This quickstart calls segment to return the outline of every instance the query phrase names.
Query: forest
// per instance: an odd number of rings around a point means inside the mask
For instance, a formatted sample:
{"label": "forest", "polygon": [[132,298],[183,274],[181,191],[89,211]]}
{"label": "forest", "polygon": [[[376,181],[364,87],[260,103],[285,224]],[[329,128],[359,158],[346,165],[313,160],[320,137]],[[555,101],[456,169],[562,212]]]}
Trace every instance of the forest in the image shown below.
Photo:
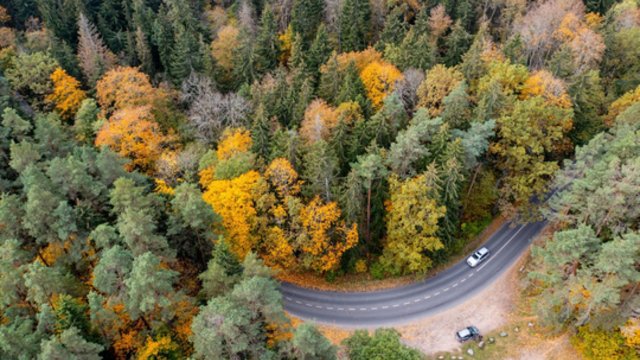
{"label": "forest", "polygon": [[636,359],[640,350],[640,178],[640,1],[628,0],[2,0],[0,11],[0,359],[334,359],[341,353],[351,359],[422,359],[422,354],[403,345],[394,331],[358,332],[337,347],[311,323],[294,326],[283,309],[278,278],[302,273],[329,281],[354,274],[373,279],[423,275],[451,260],[498,215],[524,223],[547,218],[555,233],[533,249],[526,290],[545,326],[572,334],[574,346],[587,359]]}

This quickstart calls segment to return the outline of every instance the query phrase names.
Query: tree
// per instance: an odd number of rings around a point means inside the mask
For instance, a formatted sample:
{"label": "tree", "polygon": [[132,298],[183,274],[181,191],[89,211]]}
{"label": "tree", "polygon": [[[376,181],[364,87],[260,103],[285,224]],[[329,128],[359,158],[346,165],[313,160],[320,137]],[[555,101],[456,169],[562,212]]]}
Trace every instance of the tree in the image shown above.
{"label": "tree", "polygon": [[497,132],[498,140],[491,145],[490,151],[498,156],[498,167],[506,173],[501,190],[503,208],[508,208],[510,203],[520,207],[525,211],[533,196],[542,196],[547,190],[549,181],[558,167],[557,162],[549,160],[549,156],[556,148],[571,127],[571,110],[549,105],[540,97],[534,97],[527,100],[517,102],[512,113],[498,118],[497,122],[498,128]]}
{"label": "tree", "polygon": [[153,171],[155,161],[159,158],[163,151],[170,146],[174,139],[173,135],[165,135],[155,121],[149,105],[132,108],[127,108],[115,112],[107,122],[101,128],[97,134],[95,142],[96,146],[107,146],[120,155],[133,160],[125,166],[129,171],[136,169],[149,173]]}
{"label": "tree", "polygon": [[127,292],[125,281],[131,271],[134,258],[130,252],[118,245],[113,246],[104,250],[100,260],[93,271],[93,286],[99,291],[117,300],[124,300]]}
{"label": "tree", "polygon": [[223,295],[229,291],[238,281],[243,270],[243,267],[234,254],[230,252],[229,248],[222,237],[217,242],[212,254],[212,258],[208,262],[207,270],[199,275],[199,278],[202,282],[202,293],[209,299]]}
{"label": "tree", "polygon": [[321,22],[324,11],[324,1],[320,0],[293,0],[293,6],[291,12],[291,25],[293,33],[299,33],[302,37],[303,42],[302,44],[304,49],[307,49],[315,37],[316,31]]}
{"label": "tree", "polygon": [[6,70],[6,77],[15,91],[30,98],[35,98],[36,105],[41,106],[45,96],[51,92],[52,88],[51,75],[58,66],[57,61],[41,51],[30,54],[21,54],[15,58],[14,62],[12,67]]}
{"label": "tree", "polygon": [[366,90],[368,98],[370,99],[373,105],[374,109],[379,109],[382,105],[385,98],[388,94],[392,93],[395,87],[395,83],[402,78],[402,73],[391,64],[382,62],[373,62],[364,68],[361,73],[362,82]]}
{"label": "tree", "polygon": [[96,98],[101,109],[103,117],[107,117],[117,111],[129,108],[150,105],[157,101],[162,100],[163,94],[159,91],[153,88],[147,75],[132,67],[117,67],[107,72],[96,84]]}
{"label": "tree", "polygon": [[379,329],[374,332],[373,336],[369,335],[368,331],[364,330],[358,330],[348,338],[344,340],[348,353],[350,359],[357,360],[362,360],[378,358],[401,360],[417,360],[423,358],[419,351],[408,347],[401,342],[399,333],[393,329]]}
{"label": "tree", "polygon": [[365,1],[349,0],[345,0],[342,6],[339,18],[339,27],[340,49],[344,52],[364,50],[367,45],[370,31],[371,9],[369,2]]}
{"label": "tree", "polygon": [[38,358],[43,360],[48,359],[72,359],[95,360],[101,359],[100,353],[105,348],[101,345],[89,342],[82,337],[77,328],[72,327],[62,332],[59,336],[54,336],[48,340],[41,343],[41,352]]}
{"label": "tree", "polygon": [[357,225],[348,226],[340,219],[341,212],[336,202],[323,203],[317,195],[312,201],[300,210],[300,221],[302,232],[298,239],[301,247],[301,262],[303,267],[318,272],[324,272],[335,269],[338,264],[343,253],[358,243],[358,238]]}
{"label": "tree", "polygon": [[431,116],[439,116],[443,110],[443,100],[463,81],[463,74],[458,71],[454,68],[448,68],[439,64],[430,69],[427,73],[424,81],[417,90],[418,102],[418,106],[424,107],[428,109]]}
{"label": "tree", "polygon": [[206,190],[203,196],[204,200],[213,207],[214,211],[222,217],[222,223],[230,249],[239,259],[243,259],[250,250],[255,249],[258,242],[261,222],[257,209],[257,203],[266,190],[266,185],[263,178],[256,171],[252,170],[230,180],[215,180],[206,185]]}
{"label": "tree", "polygon": [[437,235],[439,220],[446,214],[446,207],[438,205],[437,201],[431,195],[432,189],[427,183],[427,175],[423,174],[403,181],[393,174],[389,179],[390,193],[390,203],[387,210],[387,241],[384,248],[382,261],[389,270],[394,273],[407,273],[424,272],[430,268],[432,261],[425,253],[427,251],[434,252],[444,247]]}
{"label": "tree", "polygon": [[382,238],[382,232],[381,225],[383,222],[383,206],[381,206],[385,199],[384,179],[386,179],[388,171],[384,165],[384,160],[379,148],[371,148],[367,154],[358,156],[356,163],[352,164],[351,169],[347,177],[346,185],[341,199],[342,201],[346,219],[359,222],[364,225],[359,227],[364,233],[365,246],[372,247],[372,238]]}
{"label": "tree", "polygon": [[445,43],[446,50],[444,58],[444,62],[447,67],[451,67],[460,63],[464,54],[465,54],[471,45],[472,37],[464,28],[458,19],[454,24],[449,35],[446,36]]}
{"label": "tree", "polygon": [[292,350],[290,350],[293,356],[298,359],[332,360],[337,358],[336,349],[317,329],[316,327],[308,323],[303,323],[295,329],[291,343]]}
{"label": "tree", "polygon": [[430,10],[428,21],[428,26],[430,33],[434,40],[439,39],[449,28],[452,22],[451,18],[447,14],[445,8],[442,4],[437,5],[437,6]]}
{"label": "tree", "polygon": [[256,40],[255,54],[256,58],[255,62],[256,70],[260,73],[265,73],[275,68],[278,62],[279,48],[279,44],[277,34],[277,23],[270,5],[266,5],[262,12],[260,22],[260,28]]}
{"label": "tree", "polygon": [[338,117],[336,110],[327,105],[323,100],[315,100],[306,108],[304,119],[301,124],[300,135],[308,144],[312,144],[320,140],[328,140],[329,137],[333,128],[337,125]]}
{"label": "tree", "polygon": [[168,307],[172,302],[170,298],[174,291],[173,286],[177,272],[162,268],[160,259],[150,252],[148,252],[136,257],[133,261],[132,268],[130,274],[124,282],[128,290],[126,304],[127,310],[133,320],[142,317],[156,310]]}
{"label": "tree", "polygon": [[53,84],[53,92],[46,97],[47,101],[55,104],[55,107],[62,117],[66,119],[71,119],[76,113],[80,107],[83,101],[86,97],[86,93],[80,89],[80,83],[74,78],[68,75],[65,70],[58,68],[51,74],[51,80]]}
{"label": "tree", "polygon": [[310,47],[308,54],[307,54],[305,63],[307,70],[315,80],[317,83],[320,67],[328,61],[331,55],[331,47],[329,41],[329,35],[323,23],[321,23],[319,27],[313,42]]}
{"label": "tree", "polygon": [[96,131],[95,125],[98,120],[98,115],[100,111],[95,100],[90,98],[88,99],[84,99],[81,103],[75,114],[75,121],[73,125],[73,130],[75,134],[76,140],[82,143],[94,143]]}
{"label": "tree", "polygon": [[394,143],[390,146],[386,161],[392,171],[401,178],[405,178],[415,176],[418,170],[416,166],[419,161],[431,155],[428,145],[431,139],[441,127],[442,123],[441,119],[429,119],[425,109],[419,109],[407,128],[399,133]]}
{"label": "tree", "polygon": [[329,201],[333,198],[333,189],[336,184],[339,167],[337,156],[333,150],[325,140],[318,140],[307,148],[303,156],[304,170],[303,168],[302,176],[305,181],[305,192],[312,196],[316,194],[320,195],[324,200]]}
{"label": "tree", "polygon": [[103,43],[101,38],[95,26],[89,22],[85,15],[81,12],[78,18],[78,57],[79,65],[82,70],[85,77],[89,84],[94,84],[104,73],[112,68],[116,63],[116,57]]}

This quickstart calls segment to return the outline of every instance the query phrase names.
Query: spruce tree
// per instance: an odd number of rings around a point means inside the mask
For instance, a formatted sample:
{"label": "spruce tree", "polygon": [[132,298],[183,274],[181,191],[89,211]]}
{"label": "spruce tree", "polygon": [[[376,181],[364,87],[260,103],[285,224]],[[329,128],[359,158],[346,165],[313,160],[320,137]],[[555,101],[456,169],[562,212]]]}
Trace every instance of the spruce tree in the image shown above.
{"label": "spruce tree", "polygon": [[349,0],[345,0],[342,5],[339,21],[340,30],[339,34],[340,42],[340,48],[342,52],[357,51],[363,50],[367,46],[370,30],[371,10],[369,1]]}
{"label": "spruce tree", "polygon": [[294,0],[291,12],[291,24],[293,32],[301,34],[302,40],[302,48],[307,50],[314,38],[318,27],[321,23],[324,12],[324,0]]}

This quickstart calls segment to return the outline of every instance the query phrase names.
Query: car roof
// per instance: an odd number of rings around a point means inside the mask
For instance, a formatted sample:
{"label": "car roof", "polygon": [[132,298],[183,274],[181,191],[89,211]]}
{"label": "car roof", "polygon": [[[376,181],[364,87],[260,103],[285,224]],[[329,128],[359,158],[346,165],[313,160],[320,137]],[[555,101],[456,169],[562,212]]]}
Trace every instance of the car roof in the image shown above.
{"label": "car roof", "polygon": [[488,253],[489,250],[485,247],[483,247],[476,252],[482,254]]}
{"label": "car roof", "polygon": [[464,329],[459,331],[458,334],[461,337],[466,337],[470,335],[471,335],[471,333],[469,329],[467,328]]}

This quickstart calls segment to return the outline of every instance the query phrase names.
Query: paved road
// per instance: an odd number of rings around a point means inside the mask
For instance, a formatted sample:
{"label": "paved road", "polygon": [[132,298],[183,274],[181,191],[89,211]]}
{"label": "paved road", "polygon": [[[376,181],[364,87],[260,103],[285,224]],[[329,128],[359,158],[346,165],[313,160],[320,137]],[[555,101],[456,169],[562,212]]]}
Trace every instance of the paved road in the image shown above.
{"label": "paved road", "polygon": [[546,223],[539,222],[523,225],[505,224],[488,239],[485,245],[491,252],[490,257],[473,270],[463,260],[446,270],[431,278],[406,286],[374,292],[336,292],[312,290],[286,283],[281,284],[285,310],[301,318],[321,323],[352,327],[361,327],[402,324],[423,316],[439,312],[465,300],[492,283],[498,276],[517,260]]}

